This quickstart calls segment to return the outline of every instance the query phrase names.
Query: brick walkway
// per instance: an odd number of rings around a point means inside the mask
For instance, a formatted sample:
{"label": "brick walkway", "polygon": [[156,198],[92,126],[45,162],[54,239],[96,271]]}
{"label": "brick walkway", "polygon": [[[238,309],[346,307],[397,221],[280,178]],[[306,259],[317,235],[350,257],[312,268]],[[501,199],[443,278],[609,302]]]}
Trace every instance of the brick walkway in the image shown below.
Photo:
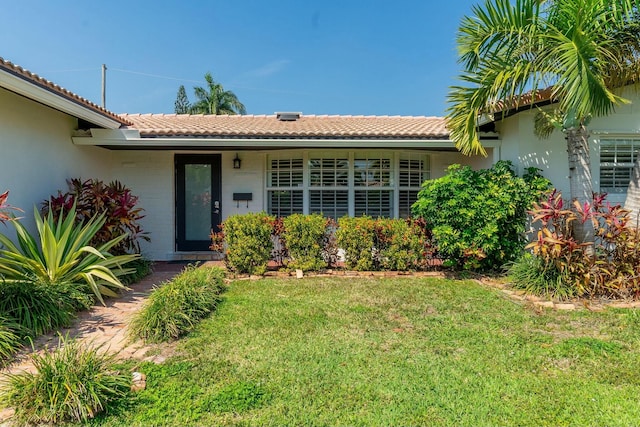
{"label": "brick walkway", "polygon": [[[120,358],[131,358],[161,362],[166,358],[166,354],[155,352],[151,355],[146,356],[153,347],[139,342],[130,342],[126,334],[126,328],[132,316],[140,307],[154,286],[172,278],[184,268],[185,264],[155,263],[153,267],[153,273],[138,283],[130,286],[131,290],[124,293],[120,298],[106,300],[106,306],[97,305],[88,311],[81,312],[70,327],[61,330],[62,336],[66,335],[97,346],[104,345],[104,349],[115,354]],[[0,382],[5,374],[35,370],[28,356],[31,352],[30,348],[20,353],[15,363],[0,371]],[[52,333],[38,338],[34,343],[35,350],[54,347],[58,345],[58,334]],[[12,410],[0,410],[0,427],[12,413]]]}

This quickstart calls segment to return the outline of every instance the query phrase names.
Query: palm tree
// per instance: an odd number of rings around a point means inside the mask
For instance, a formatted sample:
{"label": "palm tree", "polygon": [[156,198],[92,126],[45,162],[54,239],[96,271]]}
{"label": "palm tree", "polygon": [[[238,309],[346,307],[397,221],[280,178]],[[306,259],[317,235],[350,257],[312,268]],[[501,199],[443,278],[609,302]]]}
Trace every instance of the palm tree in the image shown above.
{"label": "palm tree", "polygon": [[235,94],[231,91],[225,91],[222,85],[214,81],[210,72],[205,73],[205,80],[207,84],[207,88],[199,87],[194,87],[194,92],[196,100],[190,107],[191,114],[209,114],[218,115],[227,114],[231,115],[240,114],[246,114],[245,106],[240,102]]}
{"label": "palm tree", "polygon": [[[637,41],[638,35],[629,31],[629,23],[633,22],[640,0],[516,0],[514,4],[509,0],[487,0],[483,7],[473,7],[473,16],[463,18],[457,40],[463,72],[459,78],[468,85],[451,87],[448,98],[450,105],[447,115],[451,137],[459,150],[465,154],[486,154],[478,135],[479,118],[484,115],[492,118],[524,103],[523,94],[532,95],[531,100],[544,88],[549,88],[551,98],[557,102],[555,112],[539,111],[536,120],[537,135],[549,135],[552,128],[560,128],[566,135],[569,160],[571,197],[584,205],[592,200],[593,185],[591,177],[587,126],[591,117],[610,114],[617,105],[630,103],[613,91],[630,82],[638,81],[637,56],[620,41],[627,36]],[[576,224],[575,235],[579,241],[588,242],[593,241],[593,228],[588,220],[583,224]]]}

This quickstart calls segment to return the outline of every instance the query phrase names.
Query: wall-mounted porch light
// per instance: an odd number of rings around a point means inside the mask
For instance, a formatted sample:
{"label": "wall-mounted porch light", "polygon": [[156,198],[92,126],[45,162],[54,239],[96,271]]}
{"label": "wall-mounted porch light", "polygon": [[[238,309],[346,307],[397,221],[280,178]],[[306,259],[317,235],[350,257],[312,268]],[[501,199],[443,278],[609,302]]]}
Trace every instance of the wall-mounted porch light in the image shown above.
{"label": "wall-mounted porch light", "polygon": [[235,157],[233,160],[233,168],[236,169],[240,169],[241,167],[241,160],[238,156],[238,153],[236,153]]}

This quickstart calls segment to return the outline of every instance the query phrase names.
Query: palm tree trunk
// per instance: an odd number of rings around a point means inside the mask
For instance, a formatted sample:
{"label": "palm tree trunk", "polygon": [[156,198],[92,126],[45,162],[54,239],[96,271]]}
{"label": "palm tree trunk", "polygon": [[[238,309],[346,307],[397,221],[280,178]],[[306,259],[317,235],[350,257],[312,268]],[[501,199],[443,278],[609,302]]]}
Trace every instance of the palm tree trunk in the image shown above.
{"label": "palm tree trunk", "polygon": [[631,177],[627,190],[627,194],[624,206],[625,209],[630,211],[629,218],[629,225],[636,228],[639,228],[640,200],[640,156],[636,155],[636,159],[632,170]]}
{"label": "palm tree trunk", "polygon": [[[590,158],[588,138],[588,131],[582,123],[581,125],[565,130],[568,150],[570,195],[572,200],[576,200],[583,206],[592,204],[593,198],[593,185],[590,166]],[[593,223],[589,220],[583,222],[578,220],[573,222],[574,237],[579,242],[594,242],[594,230]]]}

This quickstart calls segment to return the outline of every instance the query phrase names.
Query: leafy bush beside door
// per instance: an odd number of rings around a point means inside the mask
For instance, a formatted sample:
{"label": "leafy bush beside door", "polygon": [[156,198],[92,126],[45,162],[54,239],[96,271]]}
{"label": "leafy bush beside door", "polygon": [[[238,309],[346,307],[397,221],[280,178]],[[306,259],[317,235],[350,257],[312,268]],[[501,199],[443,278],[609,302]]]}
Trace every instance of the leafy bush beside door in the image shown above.
{"label": "leafy bush beside door", "polygon": [[58,191],[58,195],[53,195],[42,203],[42,214],[52,212],[55,220],[64,212],[68,212],[75,205],[75,217],[78,222],[85,224],[98,215],[104,215],[104,221],[91,240],[91,245],[98,246],[107,243],[120,236],[124,236],[119,242],[110,249],[113,254],[140,253],[140,239],[150,241],[147,233],[143,231],[140,221],[144,217],[142,208],[138,206],[138,197],[133,195],[131,190],[117,180],[107,184],[97,179],[91,179],[83,181],[78,177],[67,181],[70,190],[65,193]]}

